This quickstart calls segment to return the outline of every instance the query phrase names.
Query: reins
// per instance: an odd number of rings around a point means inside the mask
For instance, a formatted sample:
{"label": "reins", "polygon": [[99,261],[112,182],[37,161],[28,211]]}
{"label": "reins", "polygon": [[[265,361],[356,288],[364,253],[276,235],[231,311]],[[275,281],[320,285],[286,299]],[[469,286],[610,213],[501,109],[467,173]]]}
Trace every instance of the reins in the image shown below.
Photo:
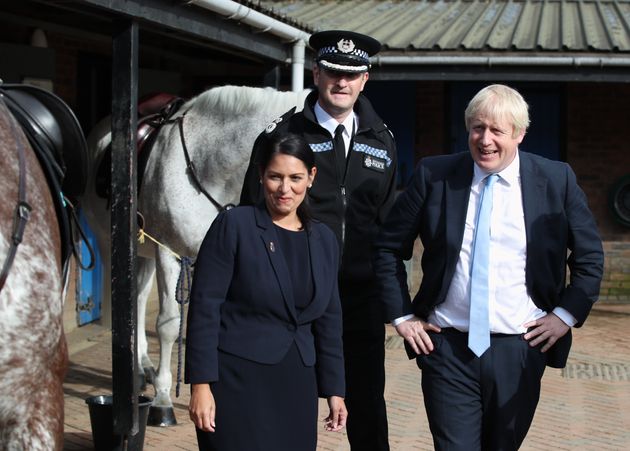
{"label": "reins", "polygon": [[202,185],[198,177],[193,163],[190,157],[185,140],[183,125],[183,121],[187,111],[174,120],[177,121],[179,130],[180,138],[189,173],[196,187],[215,207],[220,212],[236,207],[231,203],[224,205],[222,205],[212,197]]}
{"label": "reins", "polygon": [[12,118],[9,119],[12,134],[16,141],[17,146],[19,161],[18,201],[16,205],[10,245],[7,257],[0,273],[0,292],[4,286],[15,257],[18,247],[22,241],[25,228],[30,216],[32,208],[28,203],[26,197],[26,175],[24,147],[16,132],[14,122]]}

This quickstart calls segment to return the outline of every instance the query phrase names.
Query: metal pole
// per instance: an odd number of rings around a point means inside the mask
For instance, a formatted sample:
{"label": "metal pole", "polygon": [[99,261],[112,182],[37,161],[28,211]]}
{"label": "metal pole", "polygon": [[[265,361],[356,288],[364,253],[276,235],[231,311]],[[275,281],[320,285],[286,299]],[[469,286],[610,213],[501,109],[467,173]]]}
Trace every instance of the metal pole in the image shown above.
{"label": "metal pole", "polygon": [[299,40],[294,43],[292,51],[292,92],[301,92],[304,88],[304,76],[305,54],[305,48],[306,44],[304,40]]}
{"label": "metal pole", "polygon": [[138,398],[139,384],[136,376],[137,346],[137,287],[136,283],[137,229],[136,215],[137,201],[137,167],[135,134],[137,126],[138,68],[138,24],[133,20],[124,18],[114,22],[112,65],[112,132],[111,197],[112,267],[111,272],[112,282],[112,368],[114,433],[122,437],[123,442],[131,435],[138,433]]}

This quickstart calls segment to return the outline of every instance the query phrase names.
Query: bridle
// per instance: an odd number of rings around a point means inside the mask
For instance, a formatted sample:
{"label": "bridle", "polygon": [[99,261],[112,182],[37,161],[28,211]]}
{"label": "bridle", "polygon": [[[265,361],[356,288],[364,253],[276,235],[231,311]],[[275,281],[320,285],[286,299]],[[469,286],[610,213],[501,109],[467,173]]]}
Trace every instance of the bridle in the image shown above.
{"label": "bridle", "polygon": [[0,274],[0,292],[4,286],[15,257],[19,245],[22,241],[25,228],[30,217],[30,213],[32,209],[26,198],[26,182],[25,153],[23,144],[17,133],[13,118],[11,116],[9,121],[12,135],[16,140],[19,160],[18,200],[15,209],[11,240],[9,250]]}
{"label": "bridle", "polygon": [[186,161],[188,170],[194,184],[197,188],[213,205],[219,212],[229,210],[235,207],[235,205],[231,203],[221,205],[202,185],[197,175],[193,162],[192,162],[186,145],[183,126],[183,121],[187,111],[180,116],[173,120],[178,123],[180,138]]}

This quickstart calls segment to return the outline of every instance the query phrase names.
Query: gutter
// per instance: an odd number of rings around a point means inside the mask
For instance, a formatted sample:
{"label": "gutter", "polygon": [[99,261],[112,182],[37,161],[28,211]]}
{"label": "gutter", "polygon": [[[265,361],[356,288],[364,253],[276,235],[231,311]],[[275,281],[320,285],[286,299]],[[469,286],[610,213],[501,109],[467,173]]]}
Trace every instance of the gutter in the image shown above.
{"label": "gutter", "polygon": [[487,57],[477,56],[402,56],[378,55],[370,59],[373,65],[426,65],[471,65],[492,67],[493,66],[560,66],[583,67],[630,67],[630,58],[626,57],[537,57],[493,56]]}
{"label": "gutter", "polygon": [[297,92],[304,89],[304,72],[305,50],[310,34],[306,32],[261,13],[234,1],[228,0],[188,0],[187,4],[192,4],[212,11],[223,16],[227,19],[243,23],[260,30],[260,32],[268,32],[285,40],[293,44],[292,57],[286,62],[290,62],[292,66],[292,91]]}

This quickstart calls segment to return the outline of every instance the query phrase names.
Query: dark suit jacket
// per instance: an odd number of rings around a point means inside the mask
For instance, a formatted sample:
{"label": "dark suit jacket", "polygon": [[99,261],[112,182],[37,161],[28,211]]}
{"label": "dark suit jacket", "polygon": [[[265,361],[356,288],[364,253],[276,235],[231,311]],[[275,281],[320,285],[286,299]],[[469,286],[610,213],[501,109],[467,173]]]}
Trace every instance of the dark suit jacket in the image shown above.
{"label": "dark suit jacket", "polygon": [[[471,155],[467,152],[457,154],[425,158],[419,163],[409,187],[399,197],[386,222],[376,243],[375,269],[379,277],[388,321],[412,312],[425,320],[435,306],[444,301],[453,276],[462,242],[474,165]],[[594,219],[588,207],[586,197],[577,184],[574,172],[566,163],[554,161],[520,151],[520,171],[527,243],[526,280],[528,292],[537,306],[547,312],[558,306],[563,307],[576,318],[578,328],[584,322],[598,296],[603,269],[603,249]],[[404,266],[401,260],[411,258],[414,240],[418,235],[424,246],[422,261],[423,276],[420,288],[412,303],[408,291]],[[563,367],[566,363],[571,343],[570,331],[548,353],[548,366]],[[568,286],[566,279],[567,263],[570,270]]]}
{"label": "dark suit jacket", "polygon": [[188,316],[186,344],[185,379],[187,383],[213,382],[218,379],[218,349],[240,357],[264,364],[274,364],[280,362],[295,341],[305,366],[315,365],[320,396],[345,395],[344,368],[342,348],[342,321],[337,279],[338,261],[338,246],[335,236],[327,226],[313,221],[308,232],[314,288],[314,300],[298,315],[296,310],[290,274],[281,250],[277,249],[278,237],[272,221],[264,205],[235,208],[220,214],[213,223],[202,244],[196,262]]}

